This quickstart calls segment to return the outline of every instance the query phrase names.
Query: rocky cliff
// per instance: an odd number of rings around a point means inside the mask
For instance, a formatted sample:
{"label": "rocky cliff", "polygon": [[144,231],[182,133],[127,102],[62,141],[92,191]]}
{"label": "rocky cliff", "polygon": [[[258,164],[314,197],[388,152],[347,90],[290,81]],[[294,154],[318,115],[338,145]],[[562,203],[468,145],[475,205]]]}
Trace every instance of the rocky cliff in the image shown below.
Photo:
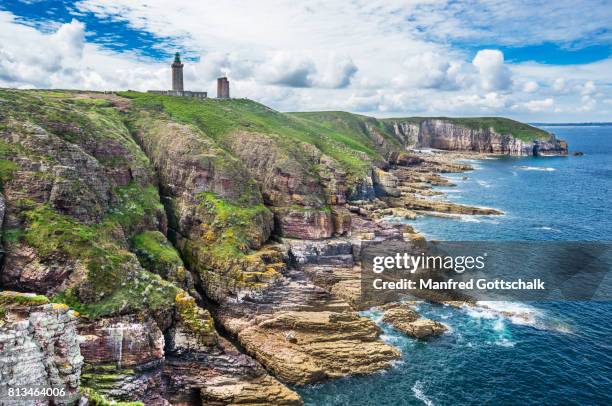
{"label": "rocky cliff", "polygon": [[[392,220],[399,217],[413,218],[418,214],[501,214],[495,210],[464,206],[428,197],[437,193],[431,186],[449,184],[440,174],[471,169],[443,154],[418,155],[406,148],[426,143],[450,149],[527,152],[524,142],[493,130],[461,129],[442,120],[421,121],[418,128],[407,122],[386,121],[343,113],[282,114],[249,100],[197,100],[131,92],[116,94],[77,92],[1,90],[0,97],[0,223],[2,234],[0,288],[38,294],[34,307],[4,306],[0,315],[6,334],[0,334],[0,370],[26,384],[56,383],[70,390],[70,403],[82,396],[96,402],[97,397],[156,404],[301,404],[299,396],[287,386],[377,371],[391,366],[401,353],[381,339],[380,327],[356,311],[372,304],[360,301],[358,261],[361,243],[369,240],[400,239],[418,242],[423,238],[409,226]],[[26,377],[20,363],[40,372]],[[26,342],[35,342],[38,349],[17,350]],[[541,142],[539,151],[551,150]]]}
{"label": "rocky cliff", "polygon": [[10,388],[61,388],[65,390],[61,393],[51,394],[48,399],[59,405],[73,404],[79,399],[80,380],[83,358],[79,351],[76,314],[63,304],[50,304],[46,297],[38,295],[13,292],[0,292],[0,393],[3,405],[14,405],[35,404],[30,401],[11,396]]}
{"label": "rocky cliff", "polygon": [[467,120],[443,118],[439,119],[421,119],[413,120],[391,119],[387,121],[393,128],[394,133],[412,148],[432,148],[455,151],[472,151],[481,153],[502,154],[517,156],[567,155],[567,145],[564,140],[559,140],[553,135],[527,125],[500,118],[492,119],[477,119]]}

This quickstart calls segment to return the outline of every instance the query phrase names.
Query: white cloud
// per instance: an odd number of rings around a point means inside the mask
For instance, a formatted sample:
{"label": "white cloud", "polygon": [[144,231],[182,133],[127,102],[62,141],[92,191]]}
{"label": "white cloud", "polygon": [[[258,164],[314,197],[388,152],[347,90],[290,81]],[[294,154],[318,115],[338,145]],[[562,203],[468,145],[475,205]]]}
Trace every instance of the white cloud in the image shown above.
{"label": "white cloud", "polygon": [[557,78],[553,83],[552,87],[554,91],[558,92],[562,92],[565,90],[566,84],[565,80],[562,78]]}
{"label": "white cloud", "polygon": [[316,67],[312,59],[289,53],[278,52],[257,68],[256,77],[260,80],[271,84],[288,86],[289,87],[310,87],[315,79]]}
{"label": "white cloud", "polygon": [[527,93],[532,93],[538,90],[539,88],[539,86],[537,82],[531,80],[526,82],[525,83],[523,86],[523,91]]}
{"label": "white cloud", "polygon": [[473,64],[478,70],[480,74],[480,81],[481,85],[484,90],[506,90],[511,85],[512,81],[510,75],[510,71],[504,64],[504,56],[502,51],[486,49],[478,51],[472,62]]}
{"label": "white cloud", "polygon": [[344,88],[349,86],[358,69],[350,57],[342,57],[332,54],[327,61],[324,68],[320,69],[316,79],[315,83],[322,87],[335,88]]}
{"label": "white cloud", "polygon": [[584,112],[588,112],[594,110],[597,104],[596,100],[594,98],[587,94],[586,94],[581,97],[581,105],[579,109],[580,111]]}
{"label": "white cloud", "polygon": [[547,99],[533,100],[529,101],[521,104],[516,107],[524,108],[531,112],[541,112],[552,111],[554,107],[554,98],[545,98]]}
{"label": "white cloud", "polygon": [[462,61],[456,60],[449,60],[447,57],[435,52],[427,52],[409,57],[403,64],[404,68],[401,74],[393,78],[393,83],[399,87],[410,87],[440,89],[458,89],[467,85],[470,81],[468,69]]}
{"label": "white cloud", "polygon": [[[441,0],[357,0],[350,2],[314,0],[308,4],[277,0],[246,2],[239,0],[184,2],[178,7],[165,0],[149,0],[145,3],[128,0],[86,0],[75,3],[79,10],[94,13],[105,20],[110,31],[117,21],[161,39],[156,48],[184,50],[199,62],[185,61],[185,83],[188,89],[214,92],[216,76],[228,73],[234,97],[251,97],[280,110],[344,109],[378,115],[509,115],[521,119],[582,120],[604,120],[610,107],[603,101],[611,98],[612,59],[581,65],[557,65],[506,61],[501,50],[483,49],[472,59],[467,51],[451,44],[468,39],[473,43],[492,43],[522,45],[540,41],[591,40],[601,26],[611,11],[597,1],[583,13],[577,13],[568,0],[527,7],[519,0],[518,6],[495,0],[476,0],[469,5]],[[9,12],[0,11],[0,87],[45,87],[117,90],[129,88],[139,90],[170,88],[169,61],[160,62],[144,58],[135,52],[118,53],[88,41],[90,29],[77,20],[66,24],[42,22],[26,26],[17,22]]]}
{"label": "white cloud", "polygon": [[582,95],[590,95],[596,92],[596,87],[593,81],[591,80],[589,80],[582,86],[580,91]]}

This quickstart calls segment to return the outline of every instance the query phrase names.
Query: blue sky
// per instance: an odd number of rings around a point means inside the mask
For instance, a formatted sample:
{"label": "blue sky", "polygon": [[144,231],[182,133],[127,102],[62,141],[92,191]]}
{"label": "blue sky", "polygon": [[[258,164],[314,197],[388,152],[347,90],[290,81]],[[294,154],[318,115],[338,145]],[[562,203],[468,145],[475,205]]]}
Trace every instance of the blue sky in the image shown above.
{"label": "blue sky", "polygon": [[458,1],[436,0],[372,0],[332,1],[314,0],[300,4],[282,0],[263,0],[255,2],[243,0],[177,2],[161,0],[84,0],[78,1],[4,0],[0,5],[0,87],[49,87],[106,89],[132,89],[167,88],[169,84],[168,62],[175,51],[181,51],[186,62],[186,85],[193,90],[213,90],[214,79],[221,74],[229,74],[234,95],[253,98],[281,110],[341,109],[380,116],[399,115],[503,115],[525,120],[560,121],[612,120],[612,8],[607,0],[572,1],[482,0]]}

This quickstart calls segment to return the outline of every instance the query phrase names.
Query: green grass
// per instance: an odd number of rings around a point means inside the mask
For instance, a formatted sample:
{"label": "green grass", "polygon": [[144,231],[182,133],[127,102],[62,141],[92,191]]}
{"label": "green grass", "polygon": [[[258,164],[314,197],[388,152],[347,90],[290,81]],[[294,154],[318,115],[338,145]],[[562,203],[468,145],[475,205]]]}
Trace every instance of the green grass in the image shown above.
{"label": "green grass", "polygon": [[88,398],[89,402],[88,404],[94,406],[144,406],[143,402],[119,402],[112,400],[110,400],[104,396],[93,389],[85,387],[81,387],[81,392]]}
{"label": "green grass", "polygon": [[388,118],[381,121],[389,123],[400,121],[411,122],[415,124],[419,124],[423,121],[429,119],[438,119],[448,121],[456,124],[465,126],[476,130],[493,128],[498,134],[510,135],[518,139],[528,142],[535,140],[550,140],[551,134],[545,131],[524,123],[501,117],[482,117],[460,118],[438,117],[409,117],[407,118]]}
{"label": "green grass", "polygon": [[110,211],[109,220],[115,221],[121,225],[128,235],[131,235],[137,225],[138,225],[145,219],[154,219],[159,211],[163,211],[164,208],[160,201],[159,193],[156,187],[152,185],[142,186],[132,181],[129,185],[115,188],[114,193],[117,198],[117,202]]}
{"label": "green grass", "polygon": [[4,307],[13,305],[22,306],[33,306],[46,304],[50,303],[49,299],[43,295],[29,294],[17,292],[9,291],[0,291],[0,307]]}
{"label": "green grass", "polygon": [[[23,236],[24,240],[37,251],[42,260],[61,253],[86,264],[87,278],[76,290],[68,290],[57,295],[53,300],[66,303],[82,314],[93,318],[131,311],[141,311],[147,309],[155,311],[171,307],[178,288],[158,276],[142,270],[135,255],[122,245],[117,236],[123,236],[122,220],[127,228],[131,226],[124,216],[115,213],[110,215],[99,224],[82,224],[70,217],[56,212],[46,205],[36,205],[24,213],[27,223]],[[136,216],[128,218],[132,220],[141,221]],[[141,209],[133,208],[137,213]]]}
{"label": "green grass", "polygon": [[[172,119],[185,123],[195,125],[207,135],[222,144],[226,137],[239,130],[264,133],[278,136],[278,145],[295,145],[296,141],[315,145],[319,150],[337,160],[350,174],[363,175],[369,167],[362,154],[378,158],[378,153],[371,145],[363,144],[363,138],[359,139],[350,134],[337,131],[332,128],[306,121],[298,117],[276,111],[256,102],[246,99],[217,100],[213,99],[197,100],[193,99],[134,92],[124,92],[119,95],[132,98],[135,108],[168,113]],[[298,154],[294,159],[303,159]]]}
{"label": "green grass", "polygon": [[202,192],[197,197],[200,201],[199,206],[204,209],[208,221],[204,224],[203,241],[210,255],[217,261],[221,261],[242,256],[249,251],[253,235],[258,233],[255,223],[262,217],[271,217],[271,212],[262,204],[243,206],[233,204],[208,192]]}
{"label": "green grass", "polygon": [[157,231],[145,231],[133,237],[132,242],[132,246],[141,263],[146,269],[167,270],[184,265],[178,253],[161,232]]}

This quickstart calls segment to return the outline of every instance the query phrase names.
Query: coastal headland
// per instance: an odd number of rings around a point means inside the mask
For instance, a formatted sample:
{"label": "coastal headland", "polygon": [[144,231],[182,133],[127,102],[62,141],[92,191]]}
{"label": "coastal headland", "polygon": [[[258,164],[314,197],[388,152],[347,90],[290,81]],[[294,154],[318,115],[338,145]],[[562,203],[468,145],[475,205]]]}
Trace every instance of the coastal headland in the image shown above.
{"label": "coastal headland", "polygon": [[404,118],[380,119],[342,112],[281,113],[248,99],[197,99],[133,92],[34,91],[0,89],[0,225],[2,229],[0,284],[0,357],[1,391],[9,384],[63,387],[69,392],[55,404],[69,404],[82,397],[162,404],[302,404],[299,395],[289,387],[389,368],[401,353],[381,339],[381,329],[357,310],[382,304],[387,322],[408,335],[422,339],[445,332],[444,324],[423,318],[408,305],[360,302],[359,249],[364,241],[400,239],[418,244],[424,239],[418,231],[398,220],[419,216],[504,215],[498,209],[449,203],[434,186],[454,186],[442,175],[473,170],[463,159],[496,154],[519,156],[567,155],[567,144],[548,132],[505,118]]}

